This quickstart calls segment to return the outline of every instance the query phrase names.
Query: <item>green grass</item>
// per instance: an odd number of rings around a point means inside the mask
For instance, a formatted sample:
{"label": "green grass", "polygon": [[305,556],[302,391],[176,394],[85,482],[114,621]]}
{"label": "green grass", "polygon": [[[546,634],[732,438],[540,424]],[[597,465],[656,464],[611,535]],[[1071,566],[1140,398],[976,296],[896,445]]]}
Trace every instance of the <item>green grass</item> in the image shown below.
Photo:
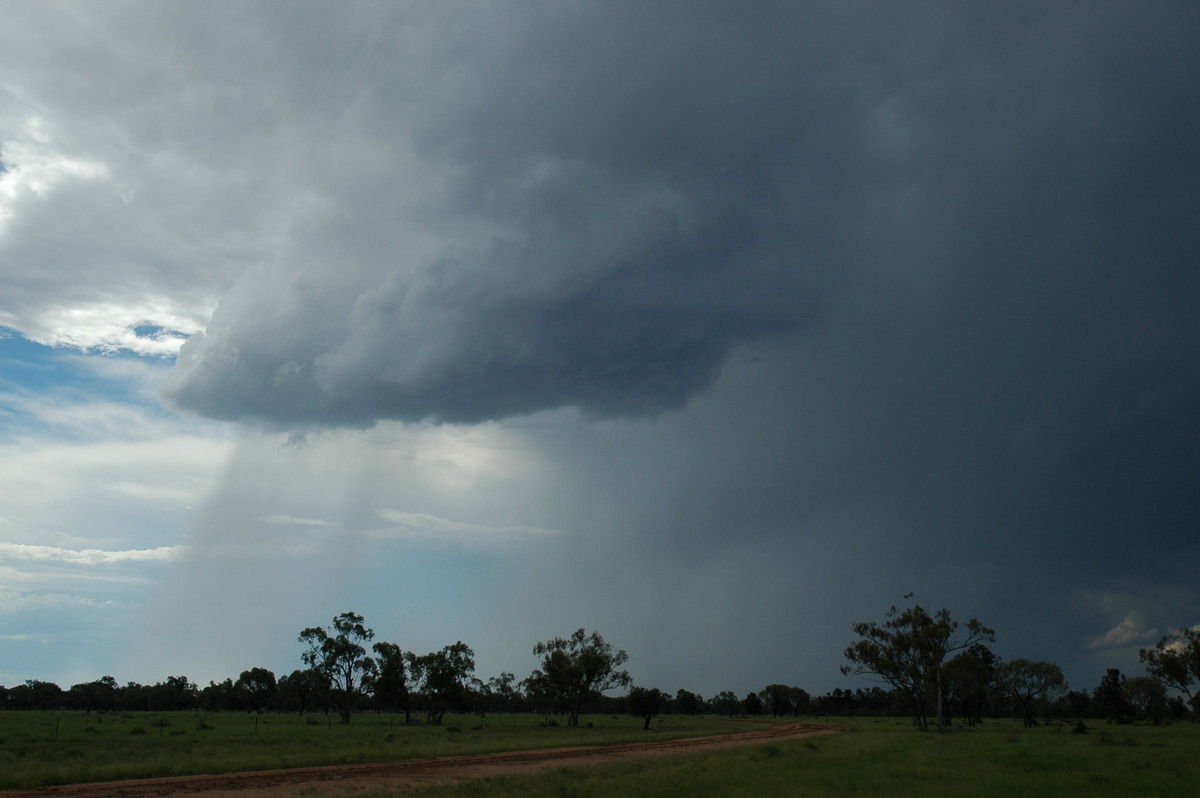
{"label": "green grass", "polygon": [[[907,720],[892,719],[824,719],[854,729],[849,733],[717,751],[553,770],[538,775],[497,777],[451,785],[370,794],[376,798],[402,794],[439,798],[450,796],[687,796],[693,798],[736,796],[983,796],[1200,796],[1200,724],[1178,724],[1166,727],[1116,726],[1093,721],[1087,734],[1073,734],[1066,725],[1023,730],[1018,721],[988,721],[977,729],[936,734],[915,732]],[[392,716],[358,715],[349,726],[310,716],[170,713],[162,714],[104,714],[0,712],[0,789],[131,778],[393,760],[498,751],[603,744],[760,729],[759,724],[714,718],[662,718],[655,732],[644,732],[636,718],[584,717],[593,728],[544,727],[539,716],[486,718],[481,728],[477,717],[447,716],[444,726],[405,726]]]}
{"label": "green grass", "polygon": [[0,790],[134,778],[232,772],[318,765],[347,764],[567,746],[609,744],[672,737],[699,736],[752,728],[756,725],[713,718],[665,718],[656,732],[644,732],[638,718],[601,716],[584,717],[580,729],[544,725],[542,716],[487,716],[481,727],[479,717],[447,715],[442,726],[404,725],[400,716],[357,714],[348,726],[322,716],[273,715],[248,716],[240,713],[101,713],[0,711]]}
{"label": "green grass", "polygon": [[[846,734],[712,752],[560,770],[532,776],[509,776],[403,792],[405,796],[432,798],[520,795],[535,798],[626,796],[705,798],[787,796],[822,798],[836,796],[953,796],[1010,797],[1018,796],[1148,796],[1179,797],[1200,795],[1200,724],[1181,724],[1168,727],[1116,726],[1094,723],[1087,734],[1072,734],[1067,727],[1056,726],[1025,730],[1016,721],[989,721],[980,728],[940,734],[915,732],[906,720],[835,720],[856,730]],[[384,798],[401,793],[375,792],[372,798]]]}

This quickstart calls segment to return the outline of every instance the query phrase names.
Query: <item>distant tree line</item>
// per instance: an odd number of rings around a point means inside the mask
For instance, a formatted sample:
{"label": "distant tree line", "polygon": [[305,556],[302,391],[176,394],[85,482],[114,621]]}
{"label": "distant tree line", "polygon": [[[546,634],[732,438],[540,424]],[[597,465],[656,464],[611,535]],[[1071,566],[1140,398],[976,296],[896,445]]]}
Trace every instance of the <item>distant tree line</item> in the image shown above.
{"label": "distant tree line", "polygon": [[[859,639],[846,649],[845,673],[871,676],[886,685],[812,695],[800,687],[776,683],[742,696],[726,690],[707,698],[690,691],[634,686],[624,665],[629,655],[584,629],[534,645],[540,666],[522,681],[509,671],[485,679],[475,676],[474,650],[459,641],[422,656],[376,638],[361,616],[349,611],[336,617],[328,627],[309,627],[300,632],[302,667],[280,676],[260,666],[202,688],[184,676],[170,676],[154,685],[120,684],[110,675],[64,690],[52,682],[33,680],[0,690],[0,710],[271,712],[325,714],[348,723],[357,712],[402,713],[406,721],[440,724],[447,713],[485,717],[535,713],[576,726],[582,713],[629,714],[642,718],[646,729],[659,715],[800,716],[909,716],[917,727],[980,723],[984,718],[1020,717],[1028,727],[1046,718],[1162,722],[1200,717],[1200,631],[1183,630],[1140,652],[1148,675],[1128,677],[1110,668],[1091,691],[1070,691],[1057,664],[1021,659],[1002,662],[989,647],[995,635],[973,619],[961,629],[945,609],[932,613],[918,603],[902,610],[893,606],[882,623],[854,624]],[[624,696],[607,694],[628,687]]]}
{"label": "distant tree line", "polygon": [[[1128,679],[1116,669],[1109,669],[1091,692],[1069,690],[1061,668],[1054,663],[1020,658],[1004,662],[986,644],[995,642],[994,632],[973,618],[961,627],[944,608],[933,613],[916,601],[908,608],[891,607],[882,623],[864,622],[852,625],[859,639],[846,648],[843,674],[872,676],[892,689],[866,698],[870,701],[888,696],[892,703],[884,713],[880,705],[872,706],[869,714],[908,714],[919,729],[927,729],[932,718],[940,730],[957,718],[971,726],[986,716],[1022,717],[1025,727],[1037,726],[1042,718],[1099,718],[1121,723],[1141,719],[1155,724],[1200,715],[1200,629],[1185,630],[1163,638],[1156,646],[1139,651],[1148,673]],[[844,706],[829,714],[859,714]],[[840,697],[849,704],[848,693]],[[1169,695],[1171,689],[1184,695]]]}

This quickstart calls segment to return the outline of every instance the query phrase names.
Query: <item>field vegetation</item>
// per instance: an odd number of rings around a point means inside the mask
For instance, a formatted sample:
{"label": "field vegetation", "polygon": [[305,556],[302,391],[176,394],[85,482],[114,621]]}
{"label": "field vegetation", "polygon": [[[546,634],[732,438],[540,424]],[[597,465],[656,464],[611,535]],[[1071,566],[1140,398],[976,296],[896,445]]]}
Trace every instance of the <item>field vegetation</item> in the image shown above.
{"label": "field vegetation", "polygon": [[[125,712],[99,713],[24,711],[0,713],[0,789],[8,789],[137,778],[246,771],[318,765],[350,764],[533,749],[635,742],[648,739],[639,719],[626,716],[584,716],[579,727],[566,727],[565,721],[529,714],[480,718],[475,715],[447,715],[443,724],[405,724],[403,715],[361,714],[350,724],[341,723],[337,716],[184,712],[154,713]],[[732,721],[723,717],[670,717],[657,726],[654,739],[722,734],[761,727],[752,721]]]}
{"label": "field vegetation", "polygon": [[[1195,794],[1200,782],[1200,724],[1143,725],[1090,722],[1081,734],[1074,723],[1054,723],[1026,729],[1019,719],[1000,719],[944,732],[917,733],[908,718],[816,718],[853,729],[843,734],[699,753],[552,770],[537,775],[508,775],[455,784],[404,790],[402,795],[440,796],[751,796],[774,795],[829,796],[1013,796],[1178,796]],[[369,762],[582,745],[600,745],[726,733],[760,728],[761,721],[708,717],[660,717],[649,733],[635,717],[583,716],[579,727],[548,724],[543,716],[521,715],[488,718],[448,715],[444,725],[404,725],[401,716],[362,715],[351,724],[340,724],[336,717],[221,713],[120,713],[0,712],[0,788],[11,789],[105,780]],[[376,791],[373,798],[401,795],[401,791]]]}
{"label": "field vegetation", "polygon": [[558,770],[535,775],[498,777],[415,790],[374,792],[369,798],[389,798],[394,795],[446,798],[520,795],[535,798],[597,798],[615,796],[630,798],[721,798],[883,796],[891,798],[936,798],[940,796],[995,798],[1083,795],[1095,797],[1190,796],[1200,792],[1200,724],[1188,723],[1167,726],[1109,725],[1101,721],[1080,735],[1068,723],[1026,728],[1020,719],[1005,719],[945,732],[915,733],[910,720],[819,718],[855,729],[850,733],[702,753]]}

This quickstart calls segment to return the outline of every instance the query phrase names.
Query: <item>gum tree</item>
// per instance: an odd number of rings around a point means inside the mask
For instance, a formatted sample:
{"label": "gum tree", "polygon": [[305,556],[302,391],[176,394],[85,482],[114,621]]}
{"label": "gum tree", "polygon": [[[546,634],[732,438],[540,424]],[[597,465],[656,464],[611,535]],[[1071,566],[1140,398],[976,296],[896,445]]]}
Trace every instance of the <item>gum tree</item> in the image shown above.
{"label": "gum tree", "polygon": [[976,644],[950,658],[945,664],[943,670],[943,681],[948,707],[958,711],[970,727],[981,721],[989,690],[994,682],[997,657],[986,645]]}
{"label": "gum tree", "polygon": [[259,714],[274,701],[277,690],[277,681],[273,672],[260,666],[242,672],[234,686],[243,708],[248,713],[252,712]]}
{"label": "gum tree", "polygon": [[657,688],[632,687],[628,696],[629,713],[644,720],[643,730],[649,730],[652,719],[660,714],[666,701],[666,696]]}
{"label": "gum tree", "polygon": [[1024,728],[1037,727],[1038,723],[1036,716],[1038,704],[1042,699],[1051,700],[1066,693],[1067,687],[1062,670],[1057,664],[1021,658],[999,664],[995,670],[995,680],[999,688],[1013,698],[1022,710]]}
{"label": "gum tree", "polygon": [[428,702],[428,721],[434,725],[440,725],[445,714],[452,706],[462,703],[467,691],[467,684],[475,670],[474,651],[461,640],[438,651],[410,659],[410,669],[414,680],[420,683]]}
{"label": "gum tree", "polygon": [[1153,648],[1139,650],[1139,658],[1146,666],[1148,672],[1166,686],[1182,692],[1186,695],[1194,712],[1200,713],[1200,625],[1162,638]]}
{"label": "gum tree", "polygon": [[589,635],[581,627],[568,638],[557,637],[536,644],[533,650],[534,655],[541,658],[542,667],[531,675],[529,681],[544,687],[556,705],[568,715],[568,726],[577,727],[581,710],[585,703],[610,689],[629,686],[631,679],[628,672],[619,668],[628,660],[628,654],[622,650],[615,650],[596,631]]}
{"label": "gum tree", "polygon": [[376,655],[376,674],[373,686],[376,708],[380,710],[394,711],[399,710],[404,712],[406,724],[410,721],[411,712],[408,673],[409,656],[396,644],[384,641],[374,643],[372,648]]}
{"label": "gum tree", "polygon": [[1127,679],[1123,687],[1125,691],[1127,699],[1149,719],[1153,725],[1157,726],[1162,724],[1169,706],[1166,692],[1166,688],[1162,682],[1152,676],[1140,676]]}
{"label": "gum tree", "polygon": [[323,678],[328,686],[330,702],[338,711],[343,723],[349,723],[352,711],[362,696],[370,692],[373,677],[376,671],[376,663],[367,653],[366,646],[374,636],[374,631],[364,626],[363,616],[348,611],[334,618],[329,628],[312,627],[304,629],[297,639],[308,647],[302,655],[303,661]]}
{"label": "gum tree", "polygon": [[899,691],[909,704],[915,722],[923,731],[928,728],[927,710],[931,700],[936,701],[936,720],[939,731],[944,727],[943,664],[949,654],[983,642],[994,642],[994,631],[971,618],[962,633],[946,608],[932,614],[919,602],[903,610],[894,606],[889,609],[884,623],[866,622],[852,624],[860,639],[845,649],[844,655],[851,664],[841,666],[844,675],[865,675],[880,679]]}

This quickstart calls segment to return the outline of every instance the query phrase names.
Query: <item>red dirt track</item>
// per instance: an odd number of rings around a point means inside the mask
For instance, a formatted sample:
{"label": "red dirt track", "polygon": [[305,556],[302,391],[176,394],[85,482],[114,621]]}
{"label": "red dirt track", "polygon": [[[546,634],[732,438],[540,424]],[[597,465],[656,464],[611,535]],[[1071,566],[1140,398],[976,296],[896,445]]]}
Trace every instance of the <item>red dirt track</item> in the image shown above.
{"label": "red dirt track", "polygon": [[313,795],[353,796],[368,790],[400,790],[407,787],[473,779],[491,776],[527,774],[558,767],[575,767],[632,758],[671,755],[801,738],[847,731],[841,727],[811,723],[773,723],[755,731],[716,736],[600,746],[535,750],[481,755],[407,760],[385,763],[321,767],[82,784],[0,792],[0,798],[144,798],[201,794],[206,798],[280,798],[284,796]]}

